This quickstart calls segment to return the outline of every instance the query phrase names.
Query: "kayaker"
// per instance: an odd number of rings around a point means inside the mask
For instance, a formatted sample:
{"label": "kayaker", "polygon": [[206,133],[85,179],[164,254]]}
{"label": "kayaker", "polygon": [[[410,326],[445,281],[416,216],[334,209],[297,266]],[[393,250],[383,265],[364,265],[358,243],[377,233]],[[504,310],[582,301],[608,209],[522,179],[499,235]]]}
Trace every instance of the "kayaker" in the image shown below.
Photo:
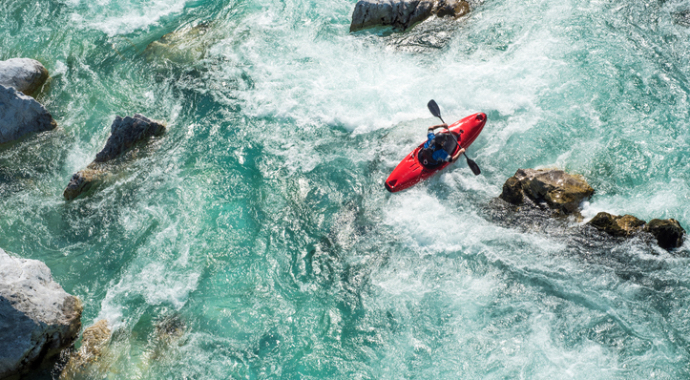
{"label": "kayaker", "polygon": [[457,153],[452,156],[447,151],[453,151],[457,145],[457,141],[449,134],[453,132],[435,134],[433,130],[440,128],[449,128],[446,123],[437,125],[428,128],[428,139],[420,153],[420,160],[423,165],[431,167],[436,166],[444,162],[454,162],[459,156],[465,152],[464,148],[459,149]]}

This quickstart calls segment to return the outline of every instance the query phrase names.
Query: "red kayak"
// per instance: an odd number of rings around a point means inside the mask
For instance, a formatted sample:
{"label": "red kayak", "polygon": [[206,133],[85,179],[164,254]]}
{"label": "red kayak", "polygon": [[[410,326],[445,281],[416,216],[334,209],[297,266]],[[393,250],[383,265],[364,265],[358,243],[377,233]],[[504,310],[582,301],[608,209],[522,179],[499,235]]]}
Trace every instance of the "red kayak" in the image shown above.
{"label": "red kayak", "polygon": [[[402,160],[393,171],[385,182],[386,189],[391,192],[397,192],[408,188],[432,176],[437,172],[442,170],[450,164],[448,161],[432,168],[426,167],[421,164],[419,160],[419,153],[425,142],[423,142]],[[466,117],[450,125],[449,129],[457,138],[459,145],[455,147],[452,156],[462,147],[466,149],[472,144],[481,132],[486,122],[487,118],[484,113],[478,113]],[[448,130],[444,130],[440,133],[448,133]]]}

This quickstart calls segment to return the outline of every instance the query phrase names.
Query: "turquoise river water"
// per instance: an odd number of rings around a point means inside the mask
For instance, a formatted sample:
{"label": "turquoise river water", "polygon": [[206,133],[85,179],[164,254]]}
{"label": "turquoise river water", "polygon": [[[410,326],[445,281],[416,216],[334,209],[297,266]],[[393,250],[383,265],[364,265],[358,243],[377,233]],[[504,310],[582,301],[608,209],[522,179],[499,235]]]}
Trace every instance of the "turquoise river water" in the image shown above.
{"label": "turquoise river water", "polygon": [[[117,379],[690,379],[690,257],[687,245],[670,253],[640,239],[616,240],[585,232],[581,220],[520,222],[496,201],[504,181],[519,168],[558,167],[584,176],[597,192],[583,207],[584,222],[600,211],[643,218],[673,218],[690,228],[690,5],[684,0],[529,0],[518,5],[505,0],[474,1],[472,14],[453,22],[430,19],[402,35],[382,29],[349,34],[355,0],[3,0],[0,4],[0,60],[23,56],[41,61],[53,76],[39,98],[58,122],[60,128],[0,147],[0,247],[15,255],[44,261],[63,288],[84,300],[83,326],[106,318],[115,331],[106,355],[86,377]],[[440,104],[446,122],[480,111],[488,114],[487,126],[468,152],[484,171],[476,178],[462,161],[405,193],[388,194],[382,183],[403,156],[425,138],[425,127],[438,123],[425,107],[432,97]],[[136,159],[116,168],[114,178],[90,194],[67,203],[61,195],[72,174],[88,165],[105,143],[113,117],[136,113],[167,122],[167,134],[138,149]]]}

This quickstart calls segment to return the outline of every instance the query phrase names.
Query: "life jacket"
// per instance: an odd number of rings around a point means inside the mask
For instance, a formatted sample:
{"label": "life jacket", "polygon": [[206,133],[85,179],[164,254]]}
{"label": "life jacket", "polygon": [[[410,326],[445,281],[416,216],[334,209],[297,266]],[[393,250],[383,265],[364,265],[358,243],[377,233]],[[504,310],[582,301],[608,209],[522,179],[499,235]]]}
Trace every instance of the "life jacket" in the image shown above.
{"label": "life jacket", "polygon": [[434,159],[434,152],[440,150],[444,150],[448,155],[452,155],[457,146],[456,139],[451,136],[450,133],[440,133],[436,134],[429,147],[420,149],[418,156],[420,163],[427,168],[432,168],[440,165],[447,161]]}

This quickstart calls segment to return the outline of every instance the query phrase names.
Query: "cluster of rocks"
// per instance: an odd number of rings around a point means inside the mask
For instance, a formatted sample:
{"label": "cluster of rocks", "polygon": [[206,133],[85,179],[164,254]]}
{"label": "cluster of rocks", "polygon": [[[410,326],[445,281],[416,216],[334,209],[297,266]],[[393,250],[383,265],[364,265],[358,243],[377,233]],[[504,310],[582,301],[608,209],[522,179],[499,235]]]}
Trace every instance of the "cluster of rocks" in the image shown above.
{"label": "cluster of rocks", "polygon": [[[18,378],[27,372],[55,361],[59,353],[68,351],[77,339],[81,326],[82,305],[79,299],[65,292],[52,278],[51,272],[46,265],[38,261],[14,258],[0,248],[0,379]],[[0,61],[0,143],[10,142],[33,132],[41,132],[54,129],[57,125],[46,108],[32,97],[40,93],[49,78],[48,72],[42,64],[32,59],[11,59],[6,61]],[[106,176],[111,168],[110,164],[124,156],[136,145],[165,132],[165,126],[140,115],[129,117],[117,117],[111,126],[111,134],[104,147],[87,168],[73,175],[63,195],[69,201],[87,191]],[[81,348],[70,355],[60,379],[69,379],[83,372],[85,367],[99,357],[103,348],[110,339],[110,331],[106,321],[100,321],[84,331]]]}
{"label": "cluster of rocks", "polygon": [[[500,198],[514,205],[522,205],[528,199],[535,204],[542,204],[562,215],[580,214],[579,204],[594,194],[594,190],[582,176],[568,174],[561,170],[551,169],[518,169],[514,176],[510,177],[504,184]],[[612,236],[623,237],[630,237],[639,234],[649,234],[655,238],[659,246],[665,249],[679,248],[684,242],[685,231],[675,219],[660,220],[656,219],[646,222],[631,215],[618,216],[604,212],[600,212],[586,224]]]}
{"label": "cluster of rocks", "polygon": [[353,32],[372,27],[381,26],[390,26],[397,30],[404,31],[434,15],[438,17],[451,17],[455,18],[460,17],[470,12],[470,6],[468,2],[461,0],[359,0],[356,5],[352,17],[350,31]]}
{"label": "cluster of rocks", "polygon": [[0,143],[6,143],[20,138],[32,132],[41,132],[54,129],[57,125],[46,108],[32,97],[37,94],[49,78],[48,72],[40,62],[32,59],[16,58],[0,62]]}

